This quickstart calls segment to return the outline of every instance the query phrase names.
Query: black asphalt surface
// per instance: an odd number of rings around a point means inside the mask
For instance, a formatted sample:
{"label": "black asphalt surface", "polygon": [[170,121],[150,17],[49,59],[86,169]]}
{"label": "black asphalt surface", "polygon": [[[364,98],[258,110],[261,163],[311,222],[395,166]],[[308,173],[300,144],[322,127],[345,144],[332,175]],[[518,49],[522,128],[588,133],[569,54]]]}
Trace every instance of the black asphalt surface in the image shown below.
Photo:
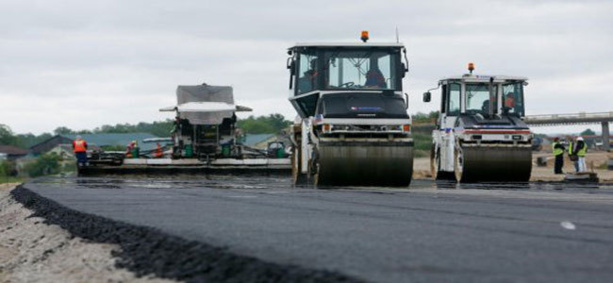
{"label": "black asphalt surface", "polygon": [[500,185],[470,185],[438,184],[428,181],[414,181],[409,189],[371,188],[338,188],[332,189],[292,188],[289,179],[284,177],[218,177],[211,179],[178,176],[171,179],[133,178],[62,178],[40,179],[24,185],[26,189],[74,210],[130,224],[154,228],[167,234],[217,247],[226,247],[232,253],[256,258],[265,262],[336,272],[358,280],[378,282],[613,282],[613,187],[560,184]]}

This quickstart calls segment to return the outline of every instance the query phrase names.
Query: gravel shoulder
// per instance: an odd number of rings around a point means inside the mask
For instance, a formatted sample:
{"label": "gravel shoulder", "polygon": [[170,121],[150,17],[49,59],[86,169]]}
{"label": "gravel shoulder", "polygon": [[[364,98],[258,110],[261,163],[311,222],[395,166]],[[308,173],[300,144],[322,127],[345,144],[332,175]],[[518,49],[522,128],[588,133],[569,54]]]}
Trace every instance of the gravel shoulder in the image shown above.
{"label": "gravel shoulder", "polygon": [[35,213],[13,199],[10,194],[16,184],[1,184],[0,189],[0,282],[144,282],[174,282],[155,278],[150,276],[138,277],[128,270],[116,267],[116,258],[111,255],[121,249],[116,245],[94,243],[79,237],[75,237],[56,225],[46,225],[43,218],[31,216]]}

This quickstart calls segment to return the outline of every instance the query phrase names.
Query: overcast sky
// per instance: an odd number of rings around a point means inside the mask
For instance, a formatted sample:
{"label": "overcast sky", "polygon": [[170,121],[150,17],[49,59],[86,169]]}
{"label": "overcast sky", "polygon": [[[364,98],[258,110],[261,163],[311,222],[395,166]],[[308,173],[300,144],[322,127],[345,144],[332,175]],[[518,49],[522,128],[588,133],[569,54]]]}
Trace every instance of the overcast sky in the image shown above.
{"label": "overcast sky", "polygon": [[411,97],[409,112],[428,112],[436,109],[441,99],[436,94],[429,104],[421,102],[421,93],[434,86],[441,77],[465,73],[466,62],[476,62],[477,73],[528,76],[531,82],[526,90],[527,114],[536,114],[613,111],[613,93],[610,86],[613,81],[613,1],[406,1],[286,1],[110,1],[12,1],[0,0],[0,123],[9,125],[16,133],[35,133],[50,132],[62,125],[76,130],[91,129],[106,124],[150,122],[173,117],[171,113],[157,111],[162,107],[176,104],[176,85],[212,84],[233,86],[236,103],[254,108],[254,115],[280,113],[293,121],[295,111],[287,100],[288,72],[285,67],[288,47],[297,42],[358,42],[360,30],[370,30],[371,42],[395,42],[395,27],[399,29],[400,39],[407,47],[411,70],[404,82],[406,91]]}

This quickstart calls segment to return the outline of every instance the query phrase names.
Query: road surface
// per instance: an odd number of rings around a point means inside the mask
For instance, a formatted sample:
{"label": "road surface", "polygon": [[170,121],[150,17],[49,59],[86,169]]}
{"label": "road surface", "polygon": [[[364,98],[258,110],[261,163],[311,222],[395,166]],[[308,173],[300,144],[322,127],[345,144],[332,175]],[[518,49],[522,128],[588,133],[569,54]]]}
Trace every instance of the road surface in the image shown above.
{"label": "road surface", "polygon": [[529,185],[472,185],[438,184],[428,181],[414,181],[409,189],[373,188],[339,188],[333,189],[293,188],[288,178],[223,177],[197,179],[180,177],[161,179],[123,178],[60,178],[42,179],[23,185],[27,189],[72,209],[135,225],[153,227],[169,234],[219,247],[226,247],[233,253],[249,256],[268,262],[336,272],[357,280],[386,282],[613,282],[613,187],[534,183]]}

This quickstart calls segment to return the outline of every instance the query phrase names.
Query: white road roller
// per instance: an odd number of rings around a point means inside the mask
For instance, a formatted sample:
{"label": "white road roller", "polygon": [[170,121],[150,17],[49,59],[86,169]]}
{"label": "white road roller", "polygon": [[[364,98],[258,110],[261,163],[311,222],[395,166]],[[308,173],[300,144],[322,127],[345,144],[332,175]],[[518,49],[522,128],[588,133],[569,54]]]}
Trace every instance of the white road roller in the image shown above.
{"label": "white road roller", "polygon": [[290,101],[298,113],[293,129],[293,143],[292,170],[295,184],[311,182],[317,185],[347,186],[408,186],[411,182],[413,167],[413,140],[411,136],[411,117],[407,114],[408,96],[403,94],[402,80],[408,69],[405,47],[400,43],[369,43],[367,33],[362,33],[363,43],[301,43],[289,48],[288,68],[290,72]]}
{"label": "white road roller", "polygon": [[[471,73],[441,79],[436,89],[441,88],[441,105],[436,127],[432,134],[431,166],[432,174],[435,179],[449,179],[461,182],[529,182],[532,166],[531,144],[533,136],[532,132],[523,120],[525,113],[524,89],[528,79],[524,77],[477,75],[473,74],[474,66],[471,62],[468,69]],[[424,94],[423,102],[430,102],[432,89]]]}

